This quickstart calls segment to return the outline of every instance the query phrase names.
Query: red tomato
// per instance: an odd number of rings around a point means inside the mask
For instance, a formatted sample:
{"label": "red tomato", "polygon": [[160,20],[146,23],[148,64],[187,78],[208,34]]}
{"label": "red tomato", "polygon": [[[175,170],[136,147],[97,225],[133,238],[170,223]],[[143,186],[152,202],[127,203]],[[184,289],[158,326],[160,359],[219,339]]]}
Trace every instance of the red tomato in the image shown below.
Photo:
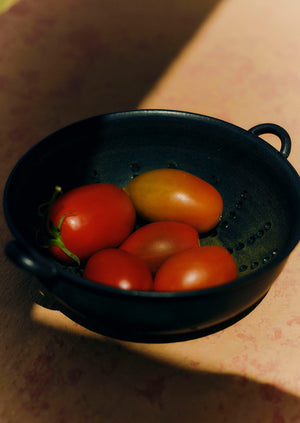
{"label": "red tomato", "polygon": [[227,283],[236,279],[238,275],[238,271],[237,266],[233,258],[226,248],[219,246],[205,246],[201,247],[196,247],[176,254],[169,258],[159,269],[154,280],[154,289],[157,291],[186,291],[207,288]]}
{"label": "red tomato", "polygon": [[136,255],[145,261],[153,274],[154,274],[165,260],[172,255],[176,253],[199,245],[199,239],[197,231],[192,227],[183,223],[167,221],[156,222],[145,225],[134,232],[121,244],[120,248]]}
{"label": "red tomato", "polygon": [[[58,258],[67,262],[77,258],[81,261],[84,261],[99,249],[119,246],[122,242],[132,231],[134,227],[136,216],[134,207],[128,195],[119,187],[115,185],[107,183],[97,183],[76,188],[67,192],[56,199],[52,205],[49,212],[49,219],[55,227],[50,227],[52,234],[52,239],[49,240],[51,252]],[[76,256],[72,258],[68,253],[68,252]]]}
{"label": "red tomato", "polygon": [[153,280],[148,266],[138,257],[120,249],[103,249],[90,257],[86,264],[83,276],[87,279],[96,282],[127,290],[153,290]]}
{"label": "red tomato", "polygon": [[210,184],[196,176],[182,170],[174,169],[156,169],[141,174],[134,178],[125,188],[133,203],[138,214],[142,216],[149,221],[179,221],[190,225],[200,232],[207,232],[216,226],[220,219],[223,208],[223,203],[222,198],[218,191]]}

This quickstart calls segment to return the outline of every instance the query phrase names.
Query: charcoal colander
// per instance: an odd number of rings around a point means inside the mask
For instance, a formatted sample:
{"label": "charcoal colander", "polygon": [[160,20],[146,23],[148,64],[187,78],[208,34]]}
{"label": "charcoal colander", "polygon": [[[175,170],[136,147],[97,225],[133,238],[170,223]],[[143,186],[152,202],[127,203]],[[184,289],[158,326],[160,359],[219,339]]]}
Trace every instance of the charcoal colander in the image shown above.
{"label": "charcoal colander", "polygon": [[[57,308],[75,321],[92,330],[111,337],[136,342],[174,342],[205,336],[233,324],[255,308],[264,297],[281,271],[289,255],[299,242],[300,226],[300,191],[299,174],[287,160],[291,147],[291,140],[285,129],[273,123],[260,124],[246,130],[222,120],[199,114],[168,110],[131,110],[92,117],[67,126],[50,135],[31,148],[16,164],[7,181],[3,201],[6,220],[14,239],[6,245],[6,253],[13,262],[27,271],[39,280],[42,290],[56,300]],[[123,187],[136,175],[151,169],[166,167],[178,168],[199,176],[216,187],[223,197],[224,209],[221,221],[213,231],[201,236],[201,245],[223,245],[229,250],[238,264],[239,276],[237,280],[226,285],[203,290],[179,293],[165,293],[125,291],[91,282],[57,262],[36,244],[37,206],[50,198],[56,184],[66,191],[77,186],[97,182],[109,182]],[[261,138],[260,134],[276,134],[281,144],[280,151]]]}

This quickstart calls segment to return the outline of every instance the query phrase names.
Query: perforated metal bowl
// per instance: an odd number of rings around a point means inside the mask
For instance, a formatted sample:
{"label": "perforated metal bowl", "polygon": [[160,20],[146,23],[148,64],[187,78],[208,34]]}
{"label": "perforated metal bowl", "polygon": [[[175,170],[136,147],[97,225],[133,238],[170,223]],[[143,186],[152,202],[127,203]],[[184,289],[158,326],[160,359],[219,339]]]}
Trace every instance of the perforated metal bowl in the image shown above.
{"label": "perforated metal bowl", "polygon": [[[298,243],[300,231],[300,189],[299,176],[287,159],[291,146],[290,137],[284,129],[274,124],[257,125],[248,131],[226,122],[206,116],[184,112],[161,110],[137,110],[103,115],[81,121],[57,131],[33,147],[15,166],[7,182],[4,197],[4,209],[8,225],[15,239],[7,245],[6,254],[17,264],[38,277],[43,289],[56,299],[59,308],[73,319],[91,329],[116,338],[145,342],[169,342],[199,337],[225,327],[244,316],[261,301],[280,272],[288,256]],[[216,229],[201,238],[202,245],[223,245],[232,253],[239,267],[239,279],[223,286],[197,291],[178,293],[165,293],[124,291],[90,282],[59,264],[36,245],[35,234],[37,206],[49,198],[55,185],[61,185],[65,191],[79,185],[102,181],[110,182],[123,187],[137,174],[153,168],[176,167],[199,176],[215,186],[224,198],[224,211],[221,222]],[[280,152],[258,136],[264,133],[274,133],[281,139]]]}

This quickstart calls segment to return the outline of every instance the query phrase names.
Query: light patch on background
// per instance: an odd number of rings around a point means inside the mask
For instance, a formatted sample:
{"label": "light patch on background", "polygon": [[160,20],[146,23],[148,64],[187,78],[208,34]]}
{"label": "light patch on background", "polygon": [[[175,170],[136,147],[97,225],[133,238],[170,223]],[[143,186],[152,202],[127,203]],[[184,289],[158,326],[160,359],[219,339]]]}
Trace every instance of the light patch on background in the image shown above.
{"label": "light patch on background", "polygon": [[35,303],[31,309],[30,316],[33,322],[55,329],[62,331],[71,333],[76,334],[80,336],[84,335],[93,338],[98,338],[103,337],[98,334],[87,329],[73,321],[59,311],[45,308]]}
{"label": "light patch on background", "polygon": [[0,0],[0,13],[3,13],[13,6],[14,4],[18,2],[18,0]]}

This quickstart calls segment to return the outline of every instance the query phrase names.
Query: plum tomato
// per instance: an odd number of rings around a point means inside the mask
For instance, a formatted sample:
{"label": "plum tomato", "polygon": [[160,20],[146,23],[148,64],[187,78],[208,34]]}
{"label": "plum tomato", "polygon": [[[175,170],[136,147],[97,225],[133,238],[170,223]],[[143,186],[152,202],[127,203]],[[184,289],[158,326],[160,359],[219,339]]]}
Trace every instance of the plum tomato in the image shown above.
{"label": "plum tomato", "polygon": [[199,240],[198,233],[195,228],[184,223],[167,221],[161,221],[147,224],[141,227],[134,232],[121,244],[120,248],[138,256],[146,262],[152,274],[155,274],[158,269],[164,261],[172,255],[179,252],[199,245]]}
{"label": "plum tomato", "polygon": [[132,231],[134,227],[136,219],[136,213],[133,205],[129,197],[122,188],[110,183],[97,183],[75,188],[63,194],[56,198],[50,208],[48,218],[48,230],[49,234],[48,245],[50,250],[55,257],[65,262],[79,262],[87,260],[93,253],[103,248],[115,247],[119,246]]}
{"label": "plum tomato", "polygon": [[149,221],[163,221],[168,220],[186,223],[194,227],[198,232],[203,233],[213,229],[218,223],[221,217],[223,206],[223,201],[221,195],[212,185],[200,178],[188,172],[182,170],[169,168],[167,169],[156,169],[145,172],[135,177],[124,189],[130,197],[138,214]]}
{"label": "plum tomato", "polygon": [[94,282],[100,283],[126,290],[137,290],[144,291],[153,290],[153,280],[149,269],[145,262],[138,257],[126,251],[116,248],[112,248],[108,249],[104,249],[93,254],[88,260],[84,270],[83,277]]}
{"label": "plum tomato", "polygon": [[238,271],[237,266],[233,258],[226,248],[219,246],[199,246],[176,254],[172,256],[162,264],[155,277],[154,282],[154,290],[170,292],[179,291],[188,291],[202,289],[224,284],[232,281],[236,279],[238,275]]}

